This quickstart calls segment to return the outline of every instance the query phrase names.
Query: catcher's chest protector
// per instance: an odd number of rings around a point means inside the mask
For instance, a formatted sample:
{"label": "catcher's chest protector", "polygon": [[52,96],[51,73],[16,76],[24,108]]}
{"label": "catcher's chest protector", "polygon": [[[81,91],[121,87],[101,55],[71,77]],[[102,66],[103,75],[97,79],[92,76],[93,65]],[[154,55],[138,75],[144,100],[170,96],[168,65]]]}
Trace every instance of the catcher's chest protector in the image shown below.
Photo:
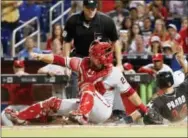
{"label": "catcher's chest protector", "polygon": [[80,86],[85,83],[96,83],[97,81],[101,81],[104,77],[108,76],[112,69],[112,66],[110,66],[100,71],[96,71],[90,68],[89,65],[89,58],[84,58],[81,63],[80,67],[79,82],[79,86]]}

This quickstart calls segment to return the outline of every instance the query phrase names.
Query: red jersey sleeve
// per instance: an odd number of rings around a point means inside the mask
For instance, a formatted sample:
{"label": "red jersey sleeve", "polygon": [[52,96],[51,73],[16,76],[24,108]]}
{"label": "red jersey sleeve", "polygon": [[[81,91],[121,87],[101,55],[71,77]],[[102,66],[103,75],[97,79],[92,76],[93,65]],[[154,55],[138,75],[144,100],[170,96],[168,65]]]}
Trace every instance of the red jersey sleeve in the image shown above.
{"label": "red jersey sleeve", "polygon": [[52,43],[52,39],[51,38],[47,40],[46,49],[47,50],[51,50],[52,49],[51,45]]}
{"label": "red jersey sleeve", "polygon": [[73,71],[79,72],[77,71],[79,71],[79,67],[82,60],[81,58],[73,57],[71,58],[67,57],[63,57],[55,55],[54,58],[54,59],[53,63],[56,64],[61,65],[59,66],[64,66],[69,68]]}

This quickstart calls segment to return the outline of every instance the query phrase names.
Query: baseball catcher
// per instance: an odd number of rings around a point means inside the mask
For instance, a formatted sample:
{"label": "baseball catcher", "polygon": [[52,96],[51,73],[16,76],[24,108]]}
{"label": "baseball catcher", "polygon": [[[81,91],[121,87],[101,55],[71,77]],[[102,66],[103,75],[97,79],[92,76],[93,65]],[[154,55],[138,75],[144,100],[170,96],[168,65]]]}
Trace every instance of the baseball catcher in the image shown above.
{"label": "baseball catcher", "polygon": [[[114,93],[118,91],[121,95],[122,100],[124,104],[125,97],[128,97],[132,103],[136,106],[138,110],[136,114],[142,116],[147,112],[147,108],[142,102],[140,98],[133,88],[129,84],[124,77],[121,71],[121,69],[112,65],[113,57],[113,48],[110,43],[104,42],[95,42],[90,46],[89,53],[89,57],[83,58],[84,59],[74,57],[70,58],[66,57],[61,57],[56,55],[48,54],[41,54],[31,53],[31,56],[36,59],[47,63],[60,65],[65,66],[78,73],[79,77],[79,89],[80,97],[76,99],[63,99],[52,97],[44,101],[35,104],[17,113],[13,112],[8,112],[6,116],[9,116],[10,120],[14,120],[18,124],[22,122],[48,115],[52,113],[56,113],[61,115],[68,116],[70,120],[78,123],[79,124],[98,123],[102,123],[109,119],[111,115],[112,111],[112,107],[114,99]],[[135,121],[138,117],[133,114],[130,119]]]}
{"label": "baseball catcher", "polygon": [[149,110],[145,116],[144,117],[144,123],[147,124],[163,124],[163,118],[164,118],[171,122],[175,122],[180,121],[186,118],[188,114],[187,109],[188,99],[188,75],[186,78],[183,83],[179,86],[175,88],[173,88],[174,80],[171,72],[162,72],[157,75],[157,83],[158,87],[162,90],[164,94],[162,95],[158,95],[158,97],[154,99],[148,104],[149,108]]}

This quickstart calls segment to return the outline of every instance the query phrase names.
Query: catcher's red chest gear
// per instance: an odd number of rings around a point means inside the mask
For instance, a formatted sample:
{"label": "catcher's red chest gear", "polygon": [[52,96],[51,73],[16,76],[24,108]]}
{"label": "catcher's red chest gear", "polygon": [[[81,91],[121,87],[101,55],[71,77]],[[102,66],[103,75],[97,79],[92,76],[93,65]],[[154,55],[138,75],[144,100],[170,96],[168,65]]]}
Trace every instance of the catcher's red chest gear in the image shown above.
{"label": "catcher's red chest gear", "polygon": [[79,84],[80,88],[83,84],[87,83],[91,83],[95,84],[96,82],[100,81],[105,77],[109,75],[112,70],[112,65],[110,64],[103,69],[99,71],[94,70],[89,66],[90,60],[89,58],[84,58],[81,63],[80,66],[80,72],[81,74],[79,76]]}
{"label": "catcher's red chest gear", "polygon": [[92,45],[91,46],[89,50],[89,56],[95,58],[93,59],[97,59],[98,60],[100,64],[104,65],[104,66],[112,63],[113,61],[113,48],[111,44],[106,42],[97,42]]}

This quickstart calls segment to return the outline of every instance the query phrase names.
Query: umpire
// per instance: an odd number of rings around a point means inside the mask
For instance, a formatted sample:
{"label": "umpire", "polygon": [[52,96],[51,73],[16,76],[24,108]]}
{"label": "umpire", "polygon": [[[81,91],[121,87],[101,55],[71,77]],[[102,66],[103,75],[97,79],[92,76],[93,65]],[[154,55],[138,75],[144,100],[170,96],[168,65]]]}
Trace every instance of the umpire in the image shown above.
{"label": "umpire", "polygon": [[159,95],[158,97],[154,99],[148,104],[149,110],[147,114],[144,118],[144,123],[147,124],[163,124],[163,118],[167,119],[168,121],[173,122],[180,121],[186,118],[188,114],[187,110],[188,102],[188,76],[187,74],[186,78],[182,84],[175,88],[173,87],[174,81],[171,72],[162,72],[157,75],[157,84],[162,91],[164,91],[164,93],[163,95]]}
{"label": "umpire", "polygon": [[116,27],[112,19],[108,16],[98,11],[97,10],[97,0],[83,0],[83,11],[79,13],[77,13],[71,16],[66,22],[63,35],[65,43],[64,46],[64,56],[70,56],[71,46],[73,40],[74,40],[75,54],[74,56],[83,57],[84,57],[88,56],[89,52],[89,47],[92,41],[96,40],[105,41],[111,41],[115,48],[115,54],[117,62],[117,66],[122,64],[121,57],[121,47],[117,40],[118,40],[118,36],[117,32]]}
{"label": "umpire", "polygon": [[[63,55],[69,57],[71,52],[72,42],[74,42],[74,45],[75,49],[74,54],[71,55],[73,56],[80,57],[82,58],[88,56],[89,52],[89,47],[94,40],[105,41],[110,41],[113,45],[115,49],[115,55],[117,64],[116,65],[120,67],[122,67],[122,62],[121,47],[119,42],[118,41],[118,36],[115,24],[112,19],[108,16],[96,10],[98,5],[97,0],[83,0],[83,11],[79,13],[73,14],[66,22],[63,34],[64,40],[64,46]],[[76,78],[77,78],[75,73],[72,73],[72,78],[74,82],[72,82],[73,87],[77,85],[76,82]],[[77,88],[72,88],[75,89]],[[74,91],[76,90],[71,90]]]}

